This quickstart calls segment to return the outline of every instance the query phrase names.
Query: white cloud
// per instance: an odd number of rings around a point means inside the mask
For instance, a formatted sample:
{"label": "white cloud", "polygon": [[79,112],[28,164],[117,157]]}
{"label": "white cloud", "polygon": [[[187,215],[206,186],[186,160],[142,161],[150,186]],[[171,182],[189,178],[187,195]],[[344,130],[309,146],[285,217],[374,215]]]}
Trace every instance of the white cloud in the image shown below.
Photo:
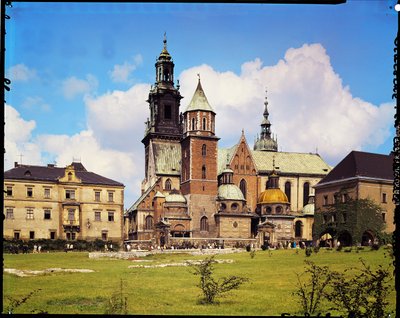
{"label": "white cloud", "polygon": [[27,109],[34,110],[39,110],[44,112],[48,112],[51,110],[51,106],[44,101],[43,98],[36,96],[30,96],[32,97],[27,97],[23,102],[21,106]]}
{"label": "white cloud", "polygon": [[375,105],[352,96],[348,87],[343,87],[341,79],[334,71],[324,48],[319,44],[304,45],[299,48],[292,48],[287,51],[284,58],[273,66],[263,66],[259,58],[242,64],[240,76],[230,72],[219,72],[206,65],[203,65],[186,70],[180,75],[181,91],[186,98],[182,101],[182,112],[190,101],[197,83],[197,73],[201,73],[201,81],[207,98],[217,114],[216,131],[220,139],[220,146],[227,147],[232,146],[238,141],[243,127],[251,148],[255,137],[260,131],[260,125],[264,108],[265,92],[266,87],[272,133],[277,133],[279,150],[301,152],[314,152],[316,147],[323,158],[327,161],[336,163],[352,150],[362,149],[368,145],[380,145],[390,135],[389,128],[393,121],[394,109],[392,104]]}
{"label": "white cloud", "polygon": [[88,74],[85,79],[79,79],[75,77],[70,77],[65,80],[62,84],[62,88],[64,96],[68,99],[72,99],[78,95],[85,95],[91,93],[98,88],[98,81],[96,77],[90,74]]}
{"label": "white cloud", "polygon": [[13,66],[8,69],[7,75],[10,79],[12,81],[27,81],[31,79],[36,78],[36,70],[28,68],[26,65],[22,64],[18,64],[14,66]]}
{"label": "white cloud", "polygon": [[13,167],[14,162],[24,163],[35,164],[40,164],[41,156],[39,146],[35,143],[31,141],[31,135],[36,126],[36,122],[32,120],[28,121],[24,120],[16,110],[11,105],[5,105],[5,115],[4,146],[5,150],[4,159],[5,159],[4,166],[6,170]]}
{"label": "white cloud", "polygon": [[124,63],[119,65],[120,64],[114,65],[114,66],[113,70],[109,72],[109,74],[111,78],[114,82],[127,83],[129,84],[132,83],[132,78],[131,80],[130,76],[135,69],[141,64],[142,64],[143,60],[142,56],[139,54],[135,56],[132,58],[133,62],[129,62],[125,61]]}

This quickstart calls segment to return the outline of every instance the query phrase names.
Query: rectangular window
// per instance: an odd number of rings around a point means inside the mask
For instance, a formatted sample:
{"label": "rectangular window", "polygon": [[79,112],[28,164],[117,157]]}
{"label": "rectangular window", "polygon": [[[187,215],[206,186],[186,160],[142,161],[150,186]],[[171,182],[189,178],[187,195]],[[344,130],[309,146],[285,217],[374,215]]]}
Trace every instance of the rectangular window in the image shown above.
{"label": "rectangular window", "polygon": [[9,219],[14,219],[13,208],[6,208],[6,218]]}
{"label": "rectangular window", "polygon": [[108,221],[110,222],[114,222],[114,212],[108,212]]}
{"label": "rectangular window", "polygon": [[383,222],[386,222],[386,214],[384,211],[382,214],[382,218]]}
{"label": "rectangular window", "polygon": [[35,232],[34,231],[30,231],[29,233],[29,237],[31,240],[35,239]]}
{"label": "rectangular window", "polygon": [[20,231],[14,231],[14,239],[19,240],[20,238]]}
{"label": "rectangular window", "polygon": [[94,217],[95,221],[101,221],[101,212],[99,211],[95,211],[95,219]]}
{"label": "rectangular window", "polygon": [[164,118],[166,119],[170,119],[172,118],[171,105],[164,105]]}
{"label": "rectangular window", "polygon": [[110,191],[108,193],[108,202],[114,202],[114,193]]}
{"label": "rectangular window", "polygon": [[102,234],[102,239],[103,241],[107,241],[107,237],[108,235],[107,231],[103,231]]}
{"label": "rectangular window", "polygon": [[34,218],[34,213],[32,208],[28,208],[27,210],[26,219],[31,220],[35,219]]}
{"label": "rectangular window", "polygon": [[323,224],[326,224],[328,220],[328,219],[327,215],[323,215]]}
{"label": "rectangular window", "polygon": [[95,201],[100,201],[100,191],[95,191]]}
{"label": "rectangular window", "polygon": [[12,186],[7,186],[6,189],[6,196],[12,196],[13,194],[13,190]]}
{"label": "rectangular window", "polygon": [[328,205],[328,197],[329,196],[325,195],[323,197],[323,205]]}
{"label": "rectangular window", "polygon": [[50,220],[51,218],[51,210],[49,209],[45,209],[44,212],[44,219],[46,220]]}
{"label": "rectangular window", "polygon": [[45,188],[44,191],[44,198],[49,199],[50,197],[50,188]]}
{"label": "rectangular window", "polygon": [[27,197],[33,197],[33,188],[32,187],[28,187],[27,190]]}
{"label": "rectangular window", "polygon": [[56,237],[56,232],[55,231],[51,231],[50,234],[50,239],[54,240]]}
{"label": "rectangular window", "polygon": [[74,221],[75,219],[75,210],[73,209],[69,209],[68,212],[68,221]]}
{"label": "rectangular window", "polygon": [[387,203],[387,197],[386,193],[382,193],[382,203]]}
{"label": "rectangular window", "polygon": [[66,190],[66,199],[70,199],[74,200],[75,198],[75,190]]}

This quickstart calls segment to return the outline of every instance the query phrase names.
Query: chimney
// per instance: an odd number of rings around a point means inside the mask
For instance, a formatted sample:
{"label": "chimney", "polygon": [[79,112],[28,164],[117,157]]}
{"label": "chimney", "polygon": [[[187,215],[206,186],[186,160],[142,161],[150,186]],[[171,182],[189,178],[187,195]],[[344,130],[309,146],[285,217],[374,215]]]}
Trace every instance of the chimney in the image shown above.
{"label": "chimney", "polygon": [[14,168],[15,168],[19,166],[18,163],[19,162],[14,162]]}

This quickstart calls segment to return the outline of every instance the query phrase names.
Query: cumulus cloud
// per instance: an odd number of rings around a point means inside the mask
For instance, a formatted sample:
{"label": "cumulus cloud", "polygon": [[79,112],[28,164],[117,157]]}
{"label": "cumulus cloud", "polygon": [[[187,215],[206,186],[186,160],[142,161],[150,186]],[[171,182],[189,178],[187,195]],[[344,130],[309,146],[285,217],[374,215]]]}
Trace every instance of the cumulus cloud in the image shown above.
{"label": "cumulus cloud", "polygon": [[114,66],[113,70],[109,72],[109,74],[111,78],[114,82],[127,83],[132,83],[132,78],[131,80],[130,76],[135,69],[141,64],[143,60],[141,55],[139,54],[135,56],[134,56],[131,62],[126,61],[122,64],[118,64]]}
{"label": "cumulus cloud", "polygon": [[25,82],[36,77],[36,70],[28,68],[26,65],[22,64],[18,64],[14,66],[13,66],[8,69],[7,75],[10,79],[12,81],[21,81]]}
{"label": "cumulus cloud", "polygon": [[62,84],[62,88],[64,96],[68,99],[72,99],[79,95],[85,95],[90,93],[97,89],[98,85],[98,81],[96,77],[90,74],[88,74],[85,79],[79,79],[73,76],[66,79]]}
{"label": "cumulus cloud", "polygon": [[254,145],[254,137],[259,133],[266,96],[268,103],[272,132],[278,135],[279,150],[299,152],[315,152],[316,148],[326,161],[336,163],[352,150],[360,150],[369,145],[380,145],[390,134],[390,127],[393,120],[394,108],[392,104],[374,105],[352,95],[349,87],[344,87],[341,78],[333,69],[325,49],[319,44],[306,44],[301,47],[288,49],[283,59],[273,66],[263,66],[260,58],[244,63],[241,68],[241,74],[237,75],[231,72],[218,72],[206,64],[183,71],[180,77],[182,95],[187,97],[182,104],[186,106],[190,101],[197,83],[196,73],[200,73],[203,87],[211,105],[217,113],[216,132],[221,139],[219,145],[228,147],[237,143],[243,127],[250,146]]}
{"label": "cumulus cloud", "polygon": [[31,135],[37,124],[33,120],[27,121],[23,119],[18,111],[11,106],[6,104],[5,107],[5,119],[4,142],[5,153],[4,156],[5,161],[3,166],[6,170],[13,167],[14,162],[26,163],[33,164],[40,164],[41,160],[41,155],[39,146],[31,140]]}
{"label": "cumulus cloud", "polygon": [[22,103],[22,107],[32,110],[39,110],[44,112],[48,112],[51,110],[51,106],[44,101],[44,99],[38,96],[29,96],[31,97],[27,97]]}

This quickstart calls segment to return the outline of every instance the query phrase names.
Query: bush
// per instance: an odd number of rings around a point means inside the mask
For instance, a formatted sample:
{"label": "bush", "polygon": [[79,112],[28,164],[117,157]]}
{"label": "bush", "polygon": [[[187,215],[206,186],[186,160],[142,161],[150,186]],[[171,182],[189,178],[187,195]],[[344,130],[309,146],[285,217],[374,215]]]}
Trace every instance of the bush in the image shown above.
{"label": "bush", "polygon": [[249,252],[251,251],[251,245],[246,245],[246,251]]}
{"label": "bush", "polygon": [[313,252],[316,253],[318,253],[320,249],[320,247],[318,246],[314,246],[313,248]]}
{"label": "bush", "polygon": [[261,244],[261,249],[264,251],[268,249],[268,246],[264,244],[262,246]]}
{"label": "bush", "polygon": [[306,247],[305,252],[305,253],[307,257],[311,256],[312,252],[312,248],[310,247]]}
{"label": "bush", "polygon": [[337,246],[336,251],[341,251],[343,249],[342,245],[338,245],[340,246]]}
{"label": "bush", "polygon": [[379,244],[374,244],[371,246],[371,250],[379,250],[380,246]]}

